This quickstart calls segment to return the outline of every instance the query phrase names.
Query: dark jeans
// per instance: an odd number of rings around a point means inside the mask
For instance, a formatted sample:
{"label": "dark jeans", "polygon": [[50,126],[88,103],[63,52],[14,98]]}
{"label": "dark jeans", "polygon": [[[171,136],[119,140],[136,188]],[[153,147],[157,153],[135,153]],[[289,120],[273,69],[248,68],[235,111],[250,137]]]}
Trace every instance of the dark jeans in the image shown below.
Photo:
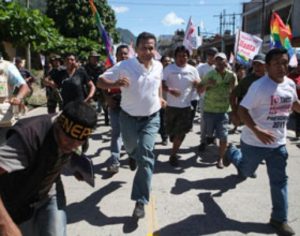
{"label": "dark jeans", "polygon": [[166,141],[168,137],[166,133],[165,126],[165,108],[161,108],[159,112],[160,118],[160,124],[159,133],[161,137],[161,138],[164,142],[165,139]]}
{"label": "dark jeans", "polygon": [[198,100],[192,100],[191,103],[192,108],[191,113],[192,125],[193,127],[193,123],[197,109],[198,104]]}
{"label": "dark jeans", "polygon": [[295,132],[297,137],[300,137],[300,113],[296,112],[294,112],[295,122]]}

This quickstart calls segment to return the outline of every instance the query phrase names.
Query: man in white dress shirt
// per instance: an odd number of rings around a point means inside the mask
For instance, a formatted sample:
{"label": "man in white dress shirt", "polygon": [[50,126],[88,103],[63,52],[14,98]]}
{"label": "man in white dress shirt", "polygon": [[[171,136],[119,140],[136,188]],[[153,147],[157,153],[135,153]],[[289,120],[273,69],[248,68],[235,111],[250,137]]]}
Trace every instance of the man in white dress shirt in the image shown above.
{"label": "man in white dress shirt", "polygon": [[102,87],[111,88],[120,87],[122,93],[120,117],[120,123],[121,133],[125,148],[130,158],[130,167],[133,171],[136,167],[135,162],[138,168],[134,179],[131,197],[136,203],[133,215],[137,219],[145,217],[144,205],[148,203],[150,197],[151,179],[153,174],[155,158],[153,151],[155,142],[155,137],[158,132],[160,126],[159,111],[163,105],[165,107],[165,102],[162,98],[161,84],[163,68],[161,62],[153,60],[156,43],[156,39],[154,35],[150,33],[144,32],[138,36],[136,43],[136,50],[137,56],[121,62],[117,64],[110,70],[101,75],[99,79],[99,85]]}

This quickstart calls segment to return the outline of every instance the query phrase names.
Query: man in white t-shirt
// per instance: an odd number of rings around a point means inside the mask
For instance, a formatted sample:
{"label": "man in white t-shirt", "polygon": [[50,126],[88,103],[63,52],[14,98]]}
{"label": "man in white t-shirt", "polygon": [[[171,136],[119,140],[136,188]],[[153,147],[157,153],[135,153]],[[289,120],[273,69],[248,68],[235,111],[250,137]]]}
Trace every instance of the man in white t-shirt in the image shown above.
{"label": "man in white t-shirt", "polygon": [[201,63],[196,67],[198,71],[200,78],[202,78],[209,72],[215,68],[214,63],[214,59],[215,55],[219,52],[217,48],[213,47],[212,47],[207,50],[206,55],[207,56],[206,63]]}
{"label": "man in white t-shirt", "polygon": [[164,69],[163,74],[163,88],[167,93],[166,123],[166,131],[169,136],[171,141],[173,144],[172,150],[169,161],[171,165],[178,166],[178,158],[177,153],[182,143],[186,134],[191,129],[193,120],[192,121],[191,101],[193,97],[193,93],[196,89],[196,87],[200,82],[199,74],[196,68],[188,64],[189,52],[184,46],[178,46],[175,51],[175,63],[169,65]]}
{"label": "man in white t-shirt", "polygon": [[[200,78],[203,79],[206,75],[206,74],[216,68],[214,64],[215,62],[214,58],[217,53],[218,53],[218,49],[214,47],[212,47],[207,50],[206,55],[207,56],[206,63],[198,65],[197,68]],[[205,127],[205,123],[203,118],[203,114],[204,98],[205,92],[204,92],[200,94],[199,99],[199,105],[201,113],[201,119],[200,130],[201,128],[199,151],[204,151],[207,143],[206,136],[207,136]]]}
{"label": "man in white t-shirt", "polygon": [[287,224],[288,206],[287,179],[286,168],[288,155],[286,147],[287,123],[291,109],[300,112],[300,103],[297,97],[295,83],[286,76],[288,67],[289,58],[286,50],[277,48],[269,51],[266,57],[266,69],[269,74],[252,83],[246,95],[241,102],[239,108],[238,113],[245,126],[242,132],[241,139],[241,150],[230,145],[225,156],[224,165],[228,166],[232,162],[236,167],[240,176],[246,178],[252,175],[256,170],[262,160],[265,160],[270,181],[272,208],[270,223],[281,235],[293,235],[295,234],[291,227]]}
{"label": "man in white t-shirt", "polygon": [[161,87],[162,73],[163,68],[161,63],[153,59],[156,45],[156,39],[154,35],[150,33],[144,32],[137,37],[136,46],[137,57],[132,58],[122,61],[116,65],[110,70],[101,75],[99,79],[99,85],[103,88],[121,88],[122,98],[121,97],[120,125],[121,133],[124,145],[129,157],[131,170],[135,170],[137,163],[138,169],[134,178],[131,199],[137,202],[132,216],[138,219],[145,217],[144,205],[149,202],[151,185],[151,179],[153,174],[155,158],[153,151],[155,142],[155,137],[160,127],[159,112],[162,106],[165,106],[165,102],[162,98],[162,91]]}

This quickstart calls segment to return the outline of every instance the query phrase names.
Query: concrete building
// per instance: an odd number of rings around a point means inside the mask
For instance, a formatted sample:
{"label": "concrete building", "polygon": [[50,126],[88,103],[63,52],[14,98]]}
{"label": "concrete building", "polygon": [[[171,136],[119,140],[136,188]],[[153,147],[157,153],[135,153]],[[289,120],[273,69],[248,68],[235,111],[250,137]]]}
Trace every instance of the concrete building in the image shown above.
{"label": "concrete building", "polygon": [[178,46],[182,45],[184,37],[184,31],[182,30],[178,30],[174,32],[174,35],[163,35],[159,36],[157,45],[159,53],[163,56],[163,55],[167,55],[171,57],[175,56],[173,55],[176,48]]}
{"label": "concrete building", "polygon": [[242,13],[243,20],[242,27],[242,31],[259,36],[264,39],[263,51],[267,51],[269,49],[270,41],[270,24],[272,12],[276,11],[280,16],[284,22],[289,24],[292,30],[293,35],[292,44],[295,47],[300,47],[300,29],[298,25],[300,21],[300,1],[296,0],[284,0],[286,1],[278,0],[253,0],[250,2],[243,4],[243,15]]}
{"label": "concrete building", "polygon": [[[262,51],[267,52],[270,48],[270,23],[272,12],[275,11],[278,13],[284,22],[289,24],[292,30],[293,36],[292,43],[293,47],[300,47],[300,27],[298,27],[300,20],[300,0],[253,0],[243,4],[242,16],[242,21],[241,30],[248,33],[258,36],[264,40]],[[215,47],[225,52],[229,58],[230,53],[234,51],[235,35],[230,34],[226,34],[226,30],[222,35],[216,35],[209,38],[205,40],[202,46],[198,48],[198,54],[205,58],[205,51],[210,47]]]}

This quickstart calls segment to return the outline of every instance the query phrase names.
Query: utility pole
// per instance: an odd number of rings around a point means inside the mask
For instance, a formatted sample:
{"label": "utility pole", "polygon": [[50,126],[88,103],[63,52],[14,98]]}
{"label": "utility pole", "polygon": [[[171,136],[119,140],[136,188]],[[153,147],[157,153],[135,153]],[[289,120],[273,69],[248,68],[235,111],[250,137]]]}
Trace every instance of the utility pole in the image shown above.
{"label": "utility pole", "polygon": [[[221,50],[224,51],[225,49],[224,33],[226,29],[228,29],[232,24],[232,35],[234,35],[235,31],[235,26],[236,16],[242,14],[235,14],[237,13],[230,14],[226,14],[226,12],[224,9],[223,12],[220,13],[220,15],[214,15],[214,17],[219,17],[220,30],[221,42]],[[227,22],[226,16],[227,17],[232,17],[232,22]]]}
{"label": "utility pole", "polygon": [[[28,43],[26,50],[26,55],[27,69],[30,70],[31,70],[31,50],[30,43]],[[26,6],[28,10],[30,7],[30,0],[26,0]]]}
{"label": "utility pole", "polygon": [[261,39],[263,40],[262,45],[264,44],[264,40],[265,28],[265,0],[262,0],[262,4],[261,19]]}
{"label": "utility pole", "polygon": [[219,21],[220,25],[220,37],[222,34],[222,19],[223,15],[222,17],[222,11],[219,16],[220,22]]}
{"label": "utility pole", "polygon": [[232,32],[233,36],[235,32],[235,22],[236,18],[235,13],[233,13],[232,20]]}
{"label": "utility pole", "polygon": [[223,28],[222,34],[223,36],[226,28],[227,20],[226,22],[226,18],[227,14],[226,16],[226,11],[227,10],[223,9],[223,24],[222,22],[223,26],[222,28]]}

